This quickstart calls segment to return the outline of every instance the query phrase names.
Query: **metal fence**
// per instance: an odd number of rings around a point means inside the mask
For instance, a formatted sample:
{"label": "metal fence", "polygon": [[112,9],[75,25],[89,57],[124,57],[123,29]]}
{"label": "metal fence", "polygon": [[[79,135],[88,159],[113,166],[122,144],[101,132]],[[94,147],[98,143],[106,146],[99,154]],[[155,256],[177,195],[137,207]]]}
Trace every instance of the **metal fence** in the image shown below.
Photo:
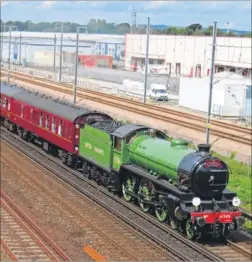
{"label": "metal fence", "polygon": [[[139,72],[135,72],[124,70],[111,69],[98,67],[91,68],[82,66],[84,65],[79,64],[78,69],[78,77],[82,77],[92,79],[109,82],[109,83],[113,83],[122,84],[124,79],[129,79],[133,81],[136,81],[144,83],[144,75]],[[158,75],[148,74],[147,88],[149,89],[151,84],[162,84],[166,86],[170,94],[177,95],[179,94],[180,80],[180,75]],[[27,61],[24,66],[36,69],[45,70],[52,72],[54,72],[53,65],[48,65],[42,64],[35,62],[29,62]],[[70,63],[63,63],[62,68],[62,73],[70,76],[75,74],[75,65]],[[59,67],[55,67],[55,71],[58,75],[59,71]],[[8,62],[8,60],[4,59],[6,60],[2,62]]]}
{"label": "metal fence", "polygon": [[[138,99],[143,99],[143,94],[140,94],[136,92],[133,91],[135,90],[130,91],[126,91],[122,89],[122,84],[112,83],[104,81],[93,79],[88,80],[88,79],[82,77],[78,77],[77,82],[77,86],[86,89],[88,89],[96,91],[101,91],[105,93],[118,95],[123,96],[127,96]],[[12,71],[16,71],[30,74],[36,77],[40,77],[48,80],[58,82],[59,80],[59,74],[58,72],[56,73],[48,71],[44,71],[37,69],[25,67],[23,67],[16,65],[12,65],[11,68]],[[62,82],[67,83],[74,85],[74,76],[69,74],[63,74],[62,77]],[[7,69],[8,65],[7,64],[3,64],[3,68]]]}

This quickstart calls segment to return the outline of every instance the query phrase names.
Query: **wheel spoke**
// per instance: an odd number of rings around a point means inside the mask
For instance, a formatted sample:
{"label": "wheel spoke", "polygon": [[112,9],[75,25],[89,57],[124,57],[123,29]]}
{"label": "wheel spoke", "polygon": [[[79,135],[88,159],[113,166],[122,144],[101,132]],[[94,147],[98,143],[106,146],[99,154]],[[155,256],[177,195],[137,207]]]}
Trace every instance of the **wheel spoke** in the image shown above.
{"label": "wheel spoke", "polygon": [[132,199],[133,198],[131,193],[133,193],[133,190],[135,183],[131,177],[127,177],[123,183],[122,186],[122,190],[124,198],[127,202],[130,202]]}
{"label": "wheel spoke", "polygon": [[151,191],[153,187],[151,182],[146,180],[142,179],[140,183],[140,184],[138,192],[138,196],[140,197],[139,202],[139,204],[142,210],[146,213],[150,211],[151,205],[149,204],[144,203],[143,200],[151,201]]}

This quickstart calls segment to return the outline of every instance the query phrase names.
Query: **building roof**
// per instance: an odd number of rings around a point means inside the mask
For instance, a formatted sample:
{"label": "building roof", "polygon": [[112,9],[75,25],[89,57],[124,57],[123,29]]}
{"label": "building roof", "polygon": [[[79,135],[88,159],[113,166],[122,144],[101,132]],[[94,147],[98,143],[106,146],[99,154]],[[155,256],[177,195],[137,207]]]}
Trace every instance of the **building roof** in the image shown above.
{"label": "building roof", "polygon": [[38,93],[32,92],[23,88],[21,88],[14,86],[10,86],[9,84],[3,83],[1,86],[1,93],[5,94],[9,96],[13,97],[18,100],[26,103],[38,108],[74,122],[75,119],[80,116],[88,114],[93,112],[83,108],[77,107],[65,101],[60,100],[58,99],[54,99],[45,95]]}
{"label": "building roof", "polygon": [[[116,40],[124,43],[125,41],[125,36],[123,35],[103,34],[92,34],[80,33],[79,36],[79,41],[86,41],[97,42],[112,41]],[[54,38],[55,33],[58,39],[59,38],[61,37],[61,33],[47,32],[29,32],[23,31],[17,32],[19,31],[13,31],[12,33],[12,37],[20,37],[20,33],[22,34],[22,38],[34,38],[49,39],[53,40]],[[64,40],[76,40],[77,34],[75,33],[64,33]],[[9,34],[9,33],[4,31],[3,36],[8,38]]]}
{"label": "building roof", "polygon": [[134,132],[134,131],[149,129],[149,127],[143,125],[133,124],[128,124],[121,126],[115,130],[115,131],[110,134],[120,138],[124,138],[128,135]]}

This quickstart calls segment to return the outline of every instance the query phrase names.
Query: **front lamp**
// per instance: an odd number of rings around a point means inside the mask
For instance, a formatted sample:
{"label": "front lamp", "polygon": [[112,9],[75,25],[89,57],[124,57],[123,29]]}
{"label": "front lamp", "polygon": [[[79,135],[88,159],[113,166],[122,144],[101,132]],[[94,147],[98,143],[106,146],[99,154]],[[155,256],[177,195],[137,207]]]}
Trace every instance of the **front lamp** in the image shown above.
{"label": "front lamp", "polygon": [[198,207],[201,203],[201,199],[199,197],[195,197],[192,199],[192,203],[194,207]]}
{"label": "front lamp", "polygon": [[240,206],[241,202],[241,201],[238,197],[234,197],[232,201],[233,206],[236,207]]}

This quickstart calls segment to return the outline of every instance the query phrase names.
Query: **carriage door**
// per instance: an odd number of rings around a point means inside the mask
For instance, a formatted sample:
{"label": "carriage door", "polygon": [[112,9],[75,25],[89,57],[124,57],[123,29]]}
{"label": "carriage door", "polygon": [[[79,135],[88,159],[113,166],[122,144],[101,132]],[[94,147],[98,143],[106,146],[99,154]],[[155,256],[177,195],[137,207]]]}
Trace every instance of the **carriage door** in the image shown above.
{"label": "carriage door", "polygon": [[122,139],[118,138],[119,137],[114,137],[113,142],[113,168],[117,170],[119,170],[121,166],[122,160],[121,162],[122,152]]}

